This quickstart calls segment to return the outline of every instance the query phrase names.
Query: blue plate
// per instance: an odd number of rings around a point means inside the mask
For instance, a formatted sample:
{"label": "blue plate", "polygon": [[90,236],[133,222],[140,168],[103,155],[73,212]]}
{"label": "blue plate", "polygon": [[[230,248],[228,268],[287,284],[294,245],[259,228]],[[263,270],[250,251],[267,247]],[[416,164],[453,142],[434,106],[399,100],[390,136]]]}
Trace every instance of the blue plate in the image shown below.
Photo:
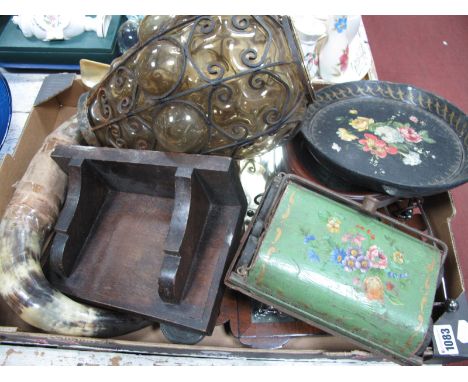
{"label": "blue plate", "polygon": [[0,72],[0,149],[3,144],[7,134],[10,124],[12,113],[12,102],[10,90],[7,82],[3,75]]}

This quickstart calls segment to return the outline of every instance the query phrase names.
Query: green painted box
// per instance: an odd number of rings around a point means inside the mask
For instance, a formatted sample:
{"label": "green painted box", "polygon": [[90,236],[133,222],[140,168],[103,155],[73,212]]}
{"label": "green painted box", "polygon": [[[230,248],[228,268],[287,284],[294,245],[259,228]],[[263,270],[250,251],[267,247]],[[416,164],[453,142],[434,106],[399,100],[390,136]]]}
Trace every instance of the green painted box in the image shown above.
{"label": "green painted box", "polygon": [[317,187],[300,178],[289,175],[282,175],[273,181],[250,227],[244,237],[235,261],[226,278],[228,286],[331,333],[345,336],[372,351],[403,364],[422,364],[420,352],[424,350],[430,337],[432,307],[446,250],[445,243],[415,231],[380,213],[366,213],[361,205]]}
{"label": "green painted box", "polygon": [[112,16],[106,38],[98,38],[94,32],[85,32],[68,40],[52,41],[41,41],[34,37],[28,38],[24,37],[19,27],[12,22],[10,16],[0,16],[0,64],[10,67],[36,67],[35,65],[49,66],[66,65],[73,65],[78,67],[80,59],[87,59],[101,62],[110,63],[119,53],[117,42],[117,32],[119,27],[124,20],[123,16]]}

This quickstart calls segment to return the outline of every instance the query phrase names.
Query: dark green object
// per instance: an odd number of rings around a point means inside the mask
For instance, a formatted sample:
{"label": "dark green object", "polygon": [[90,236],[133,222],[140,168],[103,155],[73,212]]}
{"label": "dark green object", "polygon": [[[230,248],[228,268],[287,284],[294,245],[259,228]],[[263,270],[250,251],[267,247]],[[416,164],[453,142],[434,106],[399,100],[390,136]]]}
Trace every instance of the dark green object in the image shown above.
{"label": "dark green object", "polygon": [[30,38],[25,37],[17,25],[13,24],[10,16],[2,16],[0,19],[0,59],[1,63],[14,64],[79,65],[79,59],[87,59],[105,63],[110,63],[119,53],[117,42],[117,31],[123,20],[123,16],[113,16],[110,24],[106,38],[98,38],[95,32],[85,32],[68,40],[48,41],[41,41],[34,37]]}
{"label": "dark green object", "polygon": [[418,355],[427,345],[428,334],[431,323],[432,306],[446,247],[442,242],[428,236],[422,241],[392,226],[401,224],[377,212],[375,217],[356,209],[362,208],[358,203],[347,200],[294,176],[286,176],[275,179],[259,211],[241,245],[240,255],[227,279],[228,285],[254,298],[333,334],[343,335],[370,350],[401,363],[416,364],[423,362]]}

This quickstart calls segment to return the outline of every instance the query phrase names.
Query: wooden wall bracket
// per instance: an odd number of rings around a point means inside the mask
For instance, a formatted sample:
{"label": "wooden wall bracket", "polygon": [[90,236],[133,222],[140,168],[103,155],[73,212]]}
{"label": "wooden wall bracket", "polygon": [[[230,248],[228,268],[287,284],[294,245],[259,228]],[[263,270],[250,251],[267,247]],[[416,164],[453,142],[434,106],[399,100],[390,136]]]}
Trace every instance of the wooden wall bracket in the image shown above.
{"label": "wooden wall bracket", "polygon": [[223,157],[77,146],[59,146],[51,156],[69,176],[68,194],[56,225],[48,263],[48,278],[62,292],[91,304],[142,315],[160,322],[209,335],[214,327],[221,297],[224,290],[222,281],[227,265],[239,242],[247,202],[239,179],[237,164],[231,158]]}

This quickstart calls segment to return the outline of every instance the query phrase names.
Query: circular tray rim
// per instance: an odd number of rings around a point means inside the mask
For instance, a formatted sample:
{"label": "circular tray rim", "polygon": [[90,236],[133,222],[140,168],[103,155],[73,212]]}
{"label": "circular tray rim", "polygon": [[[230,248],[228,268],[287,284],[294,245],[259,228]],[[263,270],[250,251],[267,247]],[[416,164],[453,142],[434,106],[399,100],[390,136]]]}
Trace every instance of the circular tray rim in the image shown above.
{"label": "circular tray rim", "polygon": [[[301,160],[301,156],[296,150],[300,148],[300,144],[305,145],[301,148],[306,151],[306,155],[310,157],[310,159],[315,161],[321,166],[328,171],[329,170],[319,162],[308,149],[308,142],[303,138],[302,133],[299,133],[290,141],[284,146],[284,153],[285,163],[290,173],[293,173],[306,179],[315,184],[318,184],[328,189],[332,192],[334,192],[355,200],[362,201],[367,196],[378,197],[382,194],[372,190],[360,189],[357,191],[344,191],[335,189],[324,183],[323,183],[311,173],[309,167]],[[357,188],[361,186],[356,186]]]}
{"label": "circular tray rim", "polygon": [[[446,105],[460,116],[454,120],[461,121],[461,127],[467,124],[467,116],[461,109],[444,98],[428,91],[409,84],[375,80],[361,80],[351,82],[330,85],[317,91],[315,100],[308,108],[301,127],[301,131],[310,150],[322,164],[330,170],[339,172],[341,177],[352,176],[353,181],[356,185],[369,188],[392,195],[405,197],[426,196],[446,191],[468,181],[468,155],[467,148],[463,143],[459,133],[437,112],[424,108],[402,96],[407,93],[401,95],[399,99],[383,95],[384,91],[381,87],[379,94],[365,93],[370,89],[376,93],[371,87],[386,85],[393,90],[405,88],[414,92],[416,96],[422,94],[440,102],[441,106]],[[357,173],[330,158],[314,145],[308,132],[308,127],[315,117],[317,113],[327,106],[346,99],[359,98],[367,98],[365,97],[391,99],[416,106],[430,113],[435,117],[439,119],[455,132],[463,149],[463,153],[459,169],[443,183],[439,185],[429,184],[425,185],[411,186],[385,180],[361,173]],[[343,89],[346,85],[349,89],[348,95]],[[334,93],[333,90],[341,90],[341,93]],[[330,95],[331,90],[335,97]]]}

